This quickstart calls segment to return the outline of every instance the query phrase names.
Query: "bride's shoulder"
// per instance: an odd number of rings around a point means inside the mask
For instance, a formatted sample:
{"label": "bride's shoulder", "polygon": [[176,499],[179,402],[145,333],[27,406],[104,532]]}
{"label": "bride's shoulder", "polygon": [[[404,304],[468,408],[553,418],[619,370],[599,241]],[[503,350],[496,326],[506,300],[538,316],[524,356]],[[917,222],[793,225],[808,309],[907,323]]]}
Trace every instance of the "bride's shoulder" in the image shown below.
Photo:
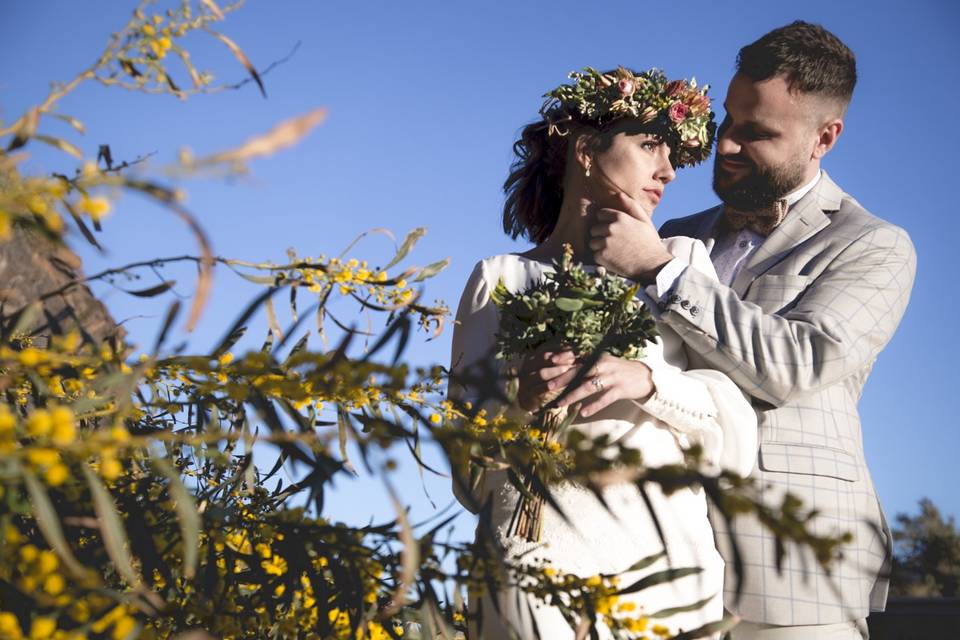
{"label": "bride's shoulder", "polygon": [[518,254],[507,253],[490,256],[477,262],[470,280],[483,280],[488,286],[493,287],[502,279],[509,288],[514,283],[526,281],[531,273],[539,274],[542,269],[538,262]]}

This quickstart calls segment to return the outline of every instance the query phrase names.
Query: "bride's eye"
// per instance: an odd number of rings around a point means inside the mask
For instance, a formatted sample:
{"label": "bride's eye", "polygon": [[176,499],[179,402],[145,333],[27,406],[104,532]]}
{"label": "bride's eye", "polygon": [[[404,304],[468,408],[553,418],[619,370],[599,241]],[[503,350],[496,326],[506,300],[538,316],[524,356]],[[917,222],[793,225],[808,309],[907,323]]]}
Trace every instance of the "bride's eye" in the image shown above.
{"label": "bride's eye", "polygon": [[641,146],[642,149],[650,151],[655,151],[662,143],[661,141],[653,140],[647,140],[642,143]]}

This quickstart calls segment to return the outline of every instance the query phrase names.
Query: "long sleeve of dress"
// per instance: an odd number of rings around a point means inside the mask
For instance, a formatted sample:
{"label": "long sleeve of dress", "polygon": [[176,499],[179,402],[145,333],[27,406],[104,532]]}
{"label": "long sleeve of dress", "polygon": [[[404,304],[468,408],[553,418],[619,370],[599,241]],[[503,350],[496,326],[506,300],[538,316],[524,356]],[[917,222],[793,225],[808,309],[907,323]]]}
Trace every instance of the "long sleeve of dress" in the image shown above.
{"label": "long sleeve of dress", "polygon": [[[656,390],[653,395],[639,405],[646,411],[687,436],[702,446],[708,471],[723,469],[745,476],[751,472],[756,461],[758,444],[757,416],[747,397],[728,376],[718,371],[706,369],[687,370],[687,360],[682,339],[669,325],[657,323],[661,333],[662,357],[653,357],[643,360],[651,369]],[[686,237],[674,237],[664,242],[671,252],[707,278],[718,279],[705,248],[701,242]]]}
{"label": "long sleeve of dress", "polygon": [[[484,394],[479,383],[496,384],[501,368],[493,356],[494,338],[499,322],[496,308],[490,297],[490,289],[486,276],[484,262],[478,262],[468,280],[460,300],[455,320],[452,342],[450,367],[451,377],[448,387],[448,398],[475,403],[492,394]],[[473,509],[479,502],[483,494],[483,477],[470,497],[460,482],[453,481],[454,496],[468,509]],[[469,477],[469,470],[463,470],[462,477]]]}

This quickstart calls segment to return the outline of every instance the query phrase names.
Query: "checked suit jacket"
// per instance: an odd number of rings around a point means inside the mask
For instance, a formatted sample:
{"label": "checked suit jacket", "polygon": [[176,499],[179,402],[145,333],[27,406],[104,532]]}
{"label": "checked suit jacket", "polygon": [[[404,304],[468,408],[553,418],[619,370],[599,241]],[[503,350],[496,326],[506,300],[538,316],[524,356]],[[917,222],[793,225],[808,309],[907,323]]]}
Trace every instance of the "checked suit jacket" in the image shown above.
{"label": "checked suit jacket", "polygon": [[[791,208],[783,223],[766,238],[728,288],[687,267],[660,300],[661,318],[683,338],[693,368],[709,368],[725,372],[750,398],[758,414],[759,452],[752,476],[761,484],[765,504],[779,506],[786,491],[799,497],[806,507],[818,510],[812,529],[819,534],[852,532],[853,542],[842,546],[842,558],[826,573],[808,552],[789,545],[780,571],[776,568],[774,538],[754,517],[738,518],[732,528],[742,552],[745,572],[740,597],[735,597],[729,531],[714,517],[719,548],[727,560],[726,607],[748,621],[778,625],[830,624],[864,617],[872,610],[882,610],[886,602],[892,540],[866,463],[857,403],[874,362],[893,334],[907,306],[916,270],[915,250],[905,231],[868,213],[855,199],[841,190],[824,172],[816,186]],[[703,240],[709,252],[722,228],[722,205],[694,215],[665,223],[660,232],[662,237],[683,235]]]}

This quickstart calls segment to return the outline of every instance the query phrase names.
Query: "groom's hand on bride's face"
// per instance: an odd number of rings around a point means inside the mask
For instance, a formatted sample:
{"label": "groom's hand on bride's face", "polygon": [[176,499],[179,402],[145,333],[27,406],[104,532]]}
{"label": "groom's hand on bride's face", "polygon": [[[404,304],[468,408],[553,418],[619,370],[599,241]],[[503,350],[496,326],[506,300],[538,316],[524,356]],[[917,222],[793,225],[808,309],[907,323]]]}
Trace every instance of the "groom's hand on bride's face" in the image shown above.
{"label": "groom's hand on bride's face", "polygon": [[661,267],[672,259],[672,255],[666,250],[648,212],[636,201],[623,194],[618,195],[618,209],[604,208],[595,211],[591,226],[589,244],[597,263],[618,274],[645,283],[652,281]]}
{"label": "groom's hand on bride's face", "polygon": [[540,350],[525,357],[520,364],[518,375],[519,388],[517,400],[519,405],[526,411],[535,412],[552,399],[559,395],[559,391],[553,392],[550,386],[551,382],[569,372],[577,364],[572,351],[564,351],[560,352],[545,350]]}

